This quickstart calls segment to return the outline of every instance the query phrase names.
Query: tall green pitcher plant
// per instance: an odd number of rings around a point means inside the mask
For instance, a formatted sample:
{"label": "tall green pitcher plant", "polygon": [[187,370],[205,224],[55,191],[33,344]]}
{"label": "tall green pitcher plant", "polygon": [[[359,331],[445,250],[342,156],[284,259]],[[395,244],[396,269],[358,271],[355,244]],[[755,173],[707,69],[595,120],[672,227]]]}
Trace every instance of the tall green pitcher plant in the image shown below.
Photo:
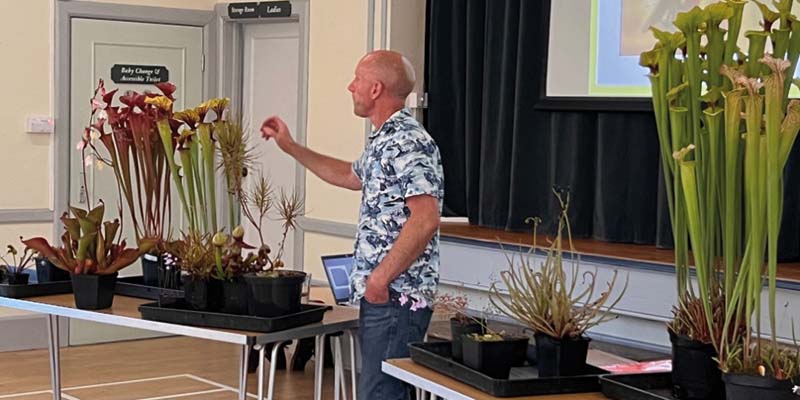
{"label": "tall green pitcher plant", "polygon": [[[649,68],[662,165],[674,238],[679,302],[671,330],[714,345],[723,371],[767,374],[782,380],[797,375],[797,354],[780,350],[776,338],[775,301],[778,238],[783,202],[783,170],[800,125],[800,102],[788,99],[789,87],[800,53],[800,23],[791,12],[791,0],[774,1],[777,11],[755,0],[763,16],[762,29],[743,33],[749,45],[745,55],[737,45],[745,1],[728,0],[678,14],[674,24],[679,30],[671,33],[652,29],[657,42],[653,49],[642,54],[640,64]],[[761,345],[760,296],[765,276],[769,289],[770,345]],[[697,277],[696,289],[689,279],[689,243]],[[767,38],[773,52],[767,54]]]}

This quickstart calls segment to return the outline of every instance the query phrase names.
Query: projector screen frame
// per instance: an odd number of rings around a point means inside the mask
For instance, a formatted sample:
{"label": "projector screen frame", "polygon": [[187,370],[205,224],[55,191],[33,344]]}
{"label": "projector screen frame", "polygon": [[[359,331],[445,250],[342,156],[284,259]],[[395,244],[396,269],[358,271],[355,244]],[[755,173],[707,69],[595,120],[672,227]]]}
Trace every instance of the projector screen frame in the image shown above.
{"label": "projector screen frame", "polygon": [[538,37],[543,38],[545,44],[542,55],[539,59],[541,75],[539,89],[534,105],[535,110],[558,111],[589,111],[638,112],[653,111],[651,97],[615,97],[579,96],[572,97],[562,96],[547,96],[548,63],[550,32],[551,0],[542,0],[542,12],[539,27],[540,31]]}

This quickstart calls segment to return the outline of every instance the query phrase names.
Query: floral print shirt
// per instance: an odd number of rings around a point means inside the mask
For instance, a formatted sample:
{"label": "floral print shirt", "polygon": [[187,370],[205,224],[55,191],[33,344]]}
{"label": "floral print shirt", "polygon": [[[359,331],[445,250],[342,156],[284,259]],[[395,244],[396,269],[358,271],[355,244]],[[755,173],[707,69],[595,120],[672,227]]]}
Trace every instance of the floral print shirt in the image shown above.
{"label": "floral print shirt", "polygon": [[[398,237],[410,214],[404,199],[418,195],[429,195],[438,199],[440,214],[444,195],[442,163],[437,145],[421,124],[413,118],[408,108],[395,113],[377,130],[371,133],[361,157],[352,164],[353,172],[362,180],[362,195],[355,247],[354,263],[350,278],[351,288],[351,300],[354,304],[364,295],[367,278],[387,254]],[[390,284],[390,288],[399,293],[431,300],[435,294],[439,276],[439,235],[438,230],[418,258],[407,269]]]}

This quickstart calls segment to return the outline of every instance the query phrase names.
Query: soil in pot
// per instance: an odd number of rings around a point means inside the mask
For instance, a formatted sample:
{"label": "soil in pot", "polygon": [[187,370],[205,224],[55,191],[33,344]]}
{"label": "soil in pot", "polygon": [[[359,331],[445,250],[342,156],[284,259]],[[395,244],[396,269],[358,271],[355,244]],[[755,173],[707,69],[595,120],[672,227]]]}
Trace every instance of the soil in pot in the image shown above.
{"label": "soil in pot", "polygon": [[36,259],[36,266],[37,280],[39,283],[43,283],[70,280],[70,273],[59,268],[54,265],[44,257]]}
{"label": "soil in pot", "polygon": [[680,399],[709,399],[720,400],[725,398],[725,386],[722,380],[722,375],[717,362],[713,359],[717,354],[712,344],[707,344],[693,340],[686,336],[677,334],[672,331],[668,330],[672,348],[672,373],[673,397]]}
{"label": "soil in pot", "polygon": [[[463,336],[463,363],[467,366],[495,379],[508,379],[511,367],[516,357],[510,356],[514,352],[526,348],[529,339],[524,337],[519,338],[503,337],[502,340],[476,340],[476,335],[469,335]],[[522,357],[524,358],[524,350],[521,350],[523,353]]]}
{"label": "soil in pot", "polygon": [[95,310],[110,308],[113,304],[114,292],[118,273],[108,275],[71,274],[72,285],[76,307],[80,309]]}
{"label": "soil in pot", "polygon": [[6,276],[5,282],[10,285],[27,285],[29,282],[29,274],[26,272],[21,272],[19,273],[7,273]]}
{"label": "soil in pot", "polygon": [[143,279],[144,284],[148,286],[159,286],[159,270],[162,264],[161,261],[161,257],[155,255],[149,254],[144,254],[141,258],[142,271]]}
{"label": "soil in pot", "polygon": [[218,311],[222,308],[223,298],[223,286],[221,281],[217,280],[207,280],[195,279],[188,275],[183,282],[185,302],[188,308],[200,311]]}
{"label": "soil in pot", "polygon": [[538,372],[540,377],[565,376],[571,376],[580,375],[584,373],[586,369],[586,359],[588,351],[589,338],[584,337],[572,339],[556,339],[544,334],[538,333],[535,335],[536,347],[536,352]]}
{"label": "soil in pot", "polygon": [[[792,392],[795,385],[792,380],[777,380],[772,377],[764,377],[752,375],[740,374],[724,374],[723,379],[725,384],[726,398],[728,400],[797,400],[799,397]],[[800,377],[796,377],[793,381],[797,381]]]}
{"label": "soil in pot", "polygon": [[463,361],[462,351],[463,335],[475,333],[479,334],[483,333],[483,326],[485,326],[485,320],[480,320],[480,323],[469,318],[465,319],[455,317],[450,319],[451,337],[451,352],[453,360],[459,362]]}
{"label": "soil in pot", "polygon": [[240,276],[231,281],[225,281],[222,283],[223,297],[223,301],[222,312],[231,314],[242,315],[246,315],[248,311],[248,305],[247,301],[248,297],[248,289],[247,284]]}
{"label": "soil in pot", "polygon": [[299,312],[303,285],[307,275],[301,271],[284,270],[274,271],[274,275],[266,276],[261,276],[254,274],[249,274],[244,276],[248,289],[248,314],[261,317],[276,317]]}

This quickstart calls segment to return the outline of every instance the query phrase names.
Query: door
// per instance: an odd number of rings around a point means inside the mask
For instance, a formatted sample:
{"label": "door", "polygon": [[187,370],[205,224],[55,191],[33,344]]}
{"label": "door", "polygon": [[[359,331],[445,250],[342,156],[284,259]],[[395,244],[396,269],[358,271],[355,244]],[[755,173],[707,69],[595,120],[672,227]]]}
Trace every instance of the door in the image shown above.
{"label": "door", "polygon": [[[80,139],[91,113],[90,100],[99,79],[104,79],[108,91],[118,87],[120,95],[129,90],[159,92],[155,85],[114,83],[111,78],[112,65],[123,64],[167,67],[169,78],[177,87],[174,109],[178,111],[188,107],[194,107],[203,101],[203,28],[197,27],[72,18],[71,23],[70,129],[71,154],[70,159],[70,204],[87,208],[86,191],[91,194],[92,200],[103,199],[106,206],[106,220],[119,216],[117,185],[112,170],[108,168],[102,170],[88,166],[86,180],[88,188],[83,188],[82,163],[80,151],[75,150],[74,146]],[[152,333],[73,320],[70,326],[70,341],[72,345],[154,336]],[[179,234],[181,212],[174,200],[171,225],[173,235]],[[136,245],[131,221],[126,217],[123,221],[123,235],[129,244]],[[141,268],[138,262],[121,271],[122,276],[141,275]]]}
{"label": "door", "polygon": [[[286,122],[294,138],[298,138],[298,100],[300,65],[300,23],[291,22],[268,22],[256,24],[246,24],[243,28],[244,47],[243,80],[243,122],[245,127],[249,127],[250,142],[258,156],[255,165],[255,171],[249,174],[248,186],[260,172],[270,179],[276,200],[282,188],[290,195],[295,189],[297,165],[293,159],[279,150],[274,142],[266,142],[261,138],[260,127],[265,118],[272,115],[278,115]],[[264,221],[264,235],[266,243],[276,252],[282,235],[281,225],[273,208],[273,214]],[[295,265],[293,233],[289,233],[285,243],[283,260],[287,269],[302,269],[302,265]],[[246,240],[254,245],[259,241],[254,229],[243,219],[246,230]]]}
{"label": "door", "polygon": [[[126,22],[74,18],[71,24],[71,98],[70,121],[71,143],[78,143],[89,118],[91,110],[89,100],[100,78],[104,79],[107,90],[119,89],[115,105],[119,105],[119,96],[129,90],[159,92],[153,84],[114,83],[111,78],[111,69],[116,64],[151,66],[164,66],[168,72],[168,79],[177,85],[174,107],[176,111],[199,105],[203,100],[203,29],[197,27]],[[86,181],[88,188],[84,188],[81,153],[75,149],[71,154],[70,187],[70,204],[84,208],[88,206],[87,193],[96,205],[98,199],[104,200],[106,208],[106,220],[119,216],[119,196],[113,172],[109,168],[99,169],[96,165],[86,167]],[[123,236],[131,246],[136,244],[131,220],[127,216],[123,221]],[[179,234],[181,212],[177,204],[173,204],[171,229],[174,236]],[[122,276],[141,275],[141,268],[138,262],[120,272]],[[97,143],[98,148],[104,153],[103,144]]]}

